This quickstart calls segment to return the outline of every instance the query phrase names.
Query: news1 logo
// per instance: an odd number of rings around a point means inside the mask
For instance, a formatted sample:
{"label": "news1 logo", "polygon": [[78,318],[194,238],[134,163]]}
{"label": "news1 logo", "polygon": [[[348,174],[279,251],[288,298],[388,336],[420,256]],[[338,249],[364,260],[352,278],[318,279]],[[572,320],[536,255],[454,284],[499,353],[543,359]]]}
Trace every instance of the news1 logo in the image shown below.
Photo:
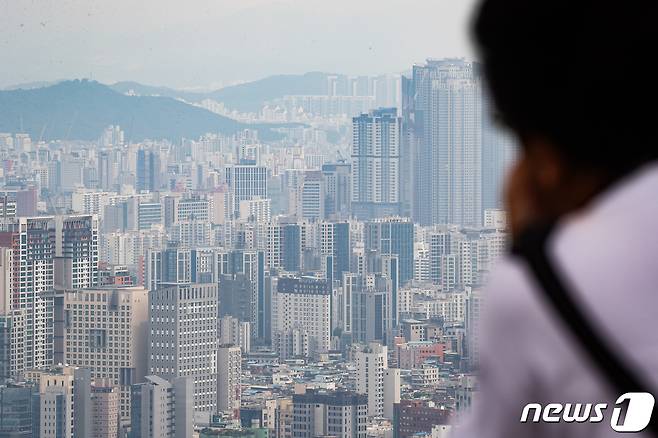
{"label": "news1 logo", "polygon": [[[583,423],[587,422],[598,423],[604,420],[608,405],[604,403],[550,403],[543,406],[538,403],[529,403],[524,407],[521,415],[520,422],[525,423],[529,422],[536,423],[542,422],[549,423],[557,423],[561,422],[570,423]],[[655,402],[653,395],[646,392],[631,392],[621,395],[615,402],[609,424],[614,431],[627,433],[640,432],[646,428],[650,422]]]}

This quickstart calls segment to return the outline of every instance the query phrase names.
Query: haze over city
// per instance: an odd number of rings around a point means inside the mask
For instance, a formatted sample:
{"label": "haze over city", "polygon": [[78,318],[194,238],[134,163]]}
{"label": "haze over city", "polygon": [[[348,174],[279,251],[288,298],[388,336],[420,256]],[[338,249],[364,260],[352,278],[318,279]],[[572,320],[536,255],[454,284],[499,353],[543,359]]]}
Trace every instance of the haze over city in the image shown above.
{"label": "haze over city", "polygon": [[414,62],[421,62],[430,57],[472,56],[466,25],[475,2],[471,0],[318,1],[288,0],[192,0],[98,1],[70,0],[22,1],[0,0],[0,58],[3,66],[0,87],[24,83],[88,77],[106,83],[129,80],[178,88],[217,88],[237,82],[258,79],[271,75],[317,71],[358,75],[406,72]]}

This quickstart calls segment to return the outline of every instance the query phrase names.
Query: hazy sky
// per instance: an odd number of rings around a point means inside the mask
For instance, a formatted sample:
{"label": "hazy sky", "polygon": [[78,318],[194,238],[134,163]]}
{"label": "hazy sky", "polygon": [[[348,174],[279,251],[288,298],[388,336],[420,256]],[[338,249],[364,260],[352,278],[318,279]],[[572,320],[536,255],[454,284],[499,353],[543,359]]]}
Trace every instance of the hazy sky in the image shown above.
{"label": "hazy sky", "polygon": [[233,81],[258,79],[272,74],[320,71],[354,74],[370,74],[399,72],[428,57],[461,56],[472,57],[466,26],[476,0],[0,0],[0,87],[26,82],[88,77],[104,82],[132,80],[150,84],[177,87],[216,87]]}

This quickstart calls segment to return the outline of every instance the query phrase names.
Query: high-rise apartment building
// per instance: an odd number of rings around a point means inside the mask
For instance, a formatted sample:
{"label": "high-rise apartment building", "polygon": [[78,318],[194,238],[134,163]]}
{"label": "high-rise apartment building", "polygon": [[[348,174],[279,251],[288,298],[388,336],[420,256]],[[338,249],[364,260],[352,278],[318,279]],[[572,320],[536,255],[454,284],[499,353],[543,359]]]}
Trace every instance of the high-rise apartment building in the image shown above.
{"label": "high-rise apartment building", "polygon": [[273,342],[277,347],[282,358],[305,357],[316,357],[318,353],[324,353],[330,350],[331,320],[331,300],[332,288],[329,280],[310,277],[280,277],[277,283],[277,290],[273,297],[273,309],[272,324]]}
{"label": "high-rise apartment building", "polygon": [[241,362],[242,356],[240,347],[235,345],[219,345],[217,353],[217,393],[218,411],[230,413],[233,418],[238,418],[241,404]]}
{"label": "high-rise apartment building", "polygon": [[120,395],[120,416],[123,424],[130,424],[130,397],[131,385],[142,382],[147,372],[148,308],[149,310],[148,291],[141,287],[109,287],[101,289],[67,290],[59,291],[55,297],[55,362],[86,368],[90,371],[93,379],[101,379],[118,388]]}
{"label": "high-rise apartment building", "polygon": [[[407,218],[391,217],[376,220],[364,223],[364,241],[366,250],[372,250],[377,252],[379,256],[397,256],[398,262],[399,285],[403,285],[413,278],[414,232],[414,224]],[[396,298],[394,295],[393,299],[395,302]]]}
{"label": "high-rise apartment building", "polygon": [[399,370],[395,371],[389,370],[387,357],[388,351],[386,346],[376,343],[370,343],[369,346],[356,353],[356,366],[357,370],[356,383],[356,392],[367,396],[368,406],[368,416],[382,417],[386,412],[392,420],[393,404],[399,402],[400,398],[400,377]]}
{"label": "high-rise apartment building", "polygon": [[99,281],[98,265],[99,261],[99,218],[95,215],[73,215],[69,216],[55,216],[56,245],[55,250],[55,285],[62,288],[73,289],[91,288],[97,286]]}
{"label": "high-rise apartment building", "polygon": [[2,290],[7,291],[11,289],[8,283],[11,278],[11,249],[5,248],[0,248],[0,281],[5,284],[0,291],[0,384],[4,383],[8,380],[15,380],[26,369],[28,364],[25,349],[29,341],[25,325],[27,318],[27,309],[12,309],[11,302],[11,297],[6,293],[1,293]]}
{"label": "high-rise apartment building", "polygon": [[239,217],[240,212],[239,210],[241,201],[252,199],[256,197],[263,198],[267,198],[267,178],[268,172],[267,168],[263,166],[247,165],[234,165],[226,168],[225,179],[232,197],[233,198],[231,204],[234,208],[233,217]]}
{"label": "high-rise apartment building", "polygon": [[0,247],[11,249],[11,261],[4,266],[4,275],[8,274],[12,281],[0,283],[0,296],[8,297],[12,310],[24,310],[25,317],[24,369],[40,368],[52,364],[53,356],[53,297],[54,279],[55,233],[52,217],[38,217],[34,218],[13,218],[0,221]]}
{"label": "high-rise apartment building", "polygon": [[87,189],[81,189],[71,194],[71,202],[72,210],[78,213],[85,214],[103,214],[105,208],[110,202],[110,192],[91,191]]}
{"label": "high-rise apartment building", "polygon": [[271,218],[271,200],[269,199],[254,197],[255,198],[241,201],[239,207],[239,220],[260,223],[269,222]]}
{"label": "high-rise apartment building", "polygon": [[347,222],[322,222],[319,224],[320,230],[320,246],[321,266],[328,279],[342,280],[343,273],[350,272],[350,256],[351,252],[350,243],[350,224]]}
{"label": "high-rise apartment building", "polygon": [[395,108],[373,110],[369,113],[353,118],[352,165],[352,212],[357,218],[366,219],[400,214],[400,162],[401,120]]}
{"label": "high-rise apartment building", "polygon": [[465,304],[465,326],[468,336],[467,354],[468,364],[472,369],[476,369],[479,365],[480,353],[479,343],[480,337],[480,323],[482,304],[482,297],[480,289],[467,288]]}
{"label": "high-rise apartment building", "polygon": [[270,270],[281,270],[294,273],[300,271],[302,266],[302,242],[304,230],[303,226],[297,223],[288,223],[276,222],[268,224],[267,229],[267,263]]}
{"label": "high-rise apartment building", "polygon": [[415,222],[425,225],[445,223],[473,226],[481,225],[482,207],[482,90],[480,74],[476,64],[459,59],[429,60],[426,65],[414,65],[412,78],[403,87],[403,115],[407,131],[403,135],[409,146],[408,151],[413,159],[405,172],[411,172],[411,176],[406,176],[412,183],[410,193],[413,197],[412,213]]}
{"label": "high-rise apartment building", "polygon": [[352,274],[344,276],[344,295],[345,317],[354,341],[364,343],[377,342],[386,343],[392,336],[392,331],[394,326],[392,297],[393,293],[390,279],[384,276],[371,274],[364,276]]}
{"label": "high-rise apartment building", "polygon": [[180,377],[191,377],[194,383],[194,413],[207,418],[216,412],[217,402],[217,366],[216,362],[218,331],[218,287],[216,283],[194,283],[186,284],[163,285],[149,292],[149,311],[150,327],[148,351],[148,373],[170,380]]}
{"label": "high-rise apartment building", "polygon": [[297,210],[296,215],[299,220],[317,221],[322,220],[325,216],[325,189],[323,176],[321,172],[316,170],[312,170],[304,172],[303,179],[297,193]]}

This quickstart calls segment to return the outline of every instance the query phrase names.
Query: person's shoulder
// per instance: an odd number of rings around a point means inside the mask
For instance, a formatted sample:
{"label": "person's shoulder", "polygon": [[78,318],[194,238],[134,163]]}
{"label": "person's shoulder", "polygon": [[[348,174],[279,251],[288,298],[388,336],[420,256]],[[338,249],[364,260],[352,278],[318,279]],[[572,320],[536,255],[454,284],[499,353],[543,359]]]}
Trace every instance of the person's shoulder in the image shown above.
{"label": "person's shoulder", "polygon": [[484,290],[484,297],[485,303],[483,315],[484,324],[499,329],[505,327],[515,330],[519,327],[525,325],[530,325],[537,320],[537,314],[540,310],[534,278],[523,260],[513,255],[506,255],[499,260],[493,270],[488,283]]}
{"label": "person's shoulder", "polygon": [[485,292],[492,305],[508,307],[513,309],[517,307],[526,305],[525,300],[534,284],[534,280],[524,261],[520,258],[511,254],[502,257],[497,262],[493,269],[487,285],[485,288]]}

